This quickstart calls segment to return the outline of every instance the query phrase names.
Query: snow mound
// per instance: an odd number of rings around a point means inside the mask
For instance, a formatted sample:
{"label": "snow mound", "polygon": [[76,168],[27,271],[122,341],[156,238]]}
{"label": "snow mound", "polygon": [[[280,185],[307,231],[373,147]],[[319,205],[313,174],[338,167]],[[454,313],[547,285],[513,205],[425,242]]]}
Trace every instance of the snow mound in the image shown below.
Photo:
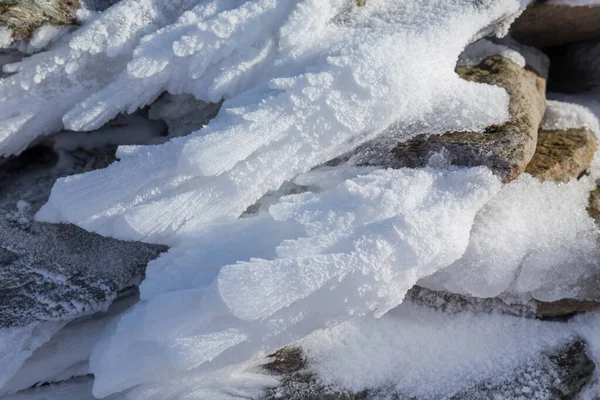
{"label": "snow mound", "polygon": [[[378,398],[390,398],[399,393],[409,398],[428,399],[453,398],[483,398],[487,399],[552,398],[548,389],[553,383],[541,381],[540,373],[545,366],[535,364],[540,362],[540,354],[557,346],[573,337],[576,329],[569,325],[494,314],[485,315],[468,313],[449,314],[409,304],[404,304],[381,319],[352,319],[334,328],[318,331],[297,342],[307,357],[310,370],[316,373],[323,384],[357,393],[366,390],[380,390]],[[514,382],[505,393],[493,393],[492,387],[500,385],[509,380]],[[536,393],[536,397],[521,397],[523,387],[527,388],[523,393]],[[517,384],[521,377],[523,386]],[[470,396],[460,396],[466,391]]]}
{"label": "snow mound", "polygon": [[[501,88],[463,81],[453,72],[458,56],[469,42],[496,25],[502,30],[520,8],[516,0],[473,2],[469,0],[388,1],[373,0],[360,9],[340,0],[301,0],[283,2],[274,0],[215,0],[193,7],[176,22],[144,37],[133,52],[133,58],[115,80],[97,90],[64,114],[63,122],[69,129],[95,129],[122,111],[130,112],[153,101],[163,91],[192,94],[201,101],[216,102],[225,97],[220,113],[203,129],[160,146],[121,147],[118,155],[122,160],[103,170],[58,181],[46,206],[38,213],[38,219],[49,222],[69,222],[106,236],[174,245],[211,223],[235,219],[267,192],[279,188],[284,182],[367,141],[395,122],[402,140],[423,131],[462,130],[478,131],[507,119],[508,94]],[[99,44],[98,54],[125,54],[140,35],[158,23],[149,24],[123,36],[123,45],[113,50]],[[108,12],[132,3],[122,2],[103,14],[86,29],[103,25]],[[10,137],[25,137],[16,130]]]}
{"label": "snow mound", "polygon": [[[149,264],[146,281],[140,287],[143,302],[124,315],[95,348],[90,367],[96,377],[94,395],[103,396],[145,383],[162,382],[162,388],[186,385],[185,380],[248,359],[258,357],[310,332],[345,320],[352,316],[381,315],[401,303],[406,293],[418,279],[434,272],[458,259],[467,247],[470,229],[476,213],[500,188],[500,182],[487,168],[448,170],[378,170],[346,180],[345,175],[333,170],[342,183],[321,192],[285,196],[265,214],[204,228],[195,238]],[[315,182],[333,182],[331,177],[323,179],[323,173],[311,175]],[[364,172],[359,168],[351,168],[354,174]],[[164,398],[157,395],[143,399]]]}
{"label": "snow mound", "polygon": [[600,136],[600,125],[596,116],[587,108],[581,105],[554,100],[548,100],[544,117],[541,124],[541,128],[547,130],[565,130],[575,128],[586,128],[592,131],[598,136]]}
{"label": "snow mound", "polygon": [[424,279],[420,284],[433,289],[443,289],[459,293],[464,293],[479,297],[494,297],[506,291],[522,294],[532,294],[540,300],[551,301],[566,297],[585,297],[594,294],[579,292],[586,286],[581,283],[591,272],[600,273],[598,258],[600,250],[597,243],[597,227],[586,211],[589,193],[594,187],[594,180],[587,177],[565,184],[543,183],[528,175],[523,175],[503,188],[478,214],[472,227],[469,245],[462,258],[435,275]]}

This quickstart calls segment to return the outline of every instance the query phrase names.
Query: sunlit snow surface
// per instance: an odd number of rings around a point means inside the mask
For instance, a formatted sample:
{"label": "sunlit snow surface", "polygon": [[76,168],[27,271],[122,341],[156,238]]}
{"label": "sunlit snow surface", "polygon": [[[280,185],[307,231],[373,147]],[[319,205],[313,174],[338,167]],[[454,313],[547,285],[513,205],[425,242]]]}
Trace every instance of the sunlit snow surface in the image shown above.
{"label": "sunlit snow surface", "polygon": [[203,2],[170,26],[144,38],[124,72],[115,81],[70,111],[63,119],[69,128],[93,129],[126,108],[133,109],[155,98],[161,91],[190,92],[203,101],[227,98],[219,114],[206,128],[158,147],[126,147],[119,150],[121,161],[103,170],[58,181],[47,205],[37,215],[42,220],[72,222],[88,230],[120,238],[174,244],[210,223],[234,219],[268,191],[276,189],[285,181],[347,151],[393,124],[404,138],[421,132],[409,127],[418,125],[429,132],[458,129],[480,129],[507,119],[507,93],[502,89],[463,81],[453,72],[457,58],[466,45],[483,29],[517,11],[520,4],[511,0],[474,2],[468,0],[438,1],[371,1],[365,8],[347,7],[351,2],[312,0],[282,2],[273,0]]}
{"label": "sunlit snow surface", "polygon": [[[9,68],[18,72],[0,82],[0,154],[20,153],[36,136],[63,129],[94,130],[118,115],[148,105],[165,91],[214,102],[225,99],[220,113],[202,130],[157,146],[121,146],[117,154],[122,160],[105,169],[60,179],[37,219],[52,222],[69,222],[103,235],[173,245],[172,249],[148,266],[147,277],[141,287],[141,302],[109,325],[92,352],[90,363],[96,397],[123,391],[132,399],[215,398],[270,385],[263,378],[238,375],[239,366],[319,329],[332,328],[351,319],[379,317],[402,302],[408,289],[421,280],[456,291],[491,297],[505,290],[534,291],[542,296],[561,296],[545,285],[569,254],[554,245],[562,241],[586,261],[595,257],[594,224],[585,212],[584,197],[591,187],[591,178],[563,186],[539,183],[526,176],[503,188],[487,168],[436,168],[389,170],[358,167],[314,168],[380,134],[402,140],[423,132],[478,130],[507,120],[508,95],[503,89],[460,80],[454,71],[458,56],[469,42],[494,30],[503,31],[522,5],[517,0],[370,0],[360,9],[343,0],[227,0],[197,1],[124,0],[41,52]],[[275,190],[292,182],[307,192],[289,195]],[[239,217],[258,201],[260,213]],[[568,275],[567,283],[581,276]]]}

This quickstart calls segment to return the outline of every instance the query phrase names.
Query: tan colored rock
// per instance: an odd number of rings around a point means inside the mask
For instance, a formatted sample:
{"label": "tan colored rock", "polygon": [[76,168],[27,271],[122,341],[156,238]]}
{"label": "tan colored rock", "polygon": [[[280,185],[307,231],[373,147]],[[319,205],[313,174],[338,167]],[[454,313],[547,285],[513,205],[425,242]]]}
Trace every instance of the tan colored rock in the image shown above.
{"label": "tan colored rock", "polygon": [[565,183],[571,180],[580,177],[588,168],[591,162],[597,147],[597,142],[594,134],[589,130],[585,128],[578,129],[558,130],[540,130],[538,133],[538,140],[535,154],[525,170],[528,173],[543,181],[553,181],[559,183]]}
{"label": "tan colored rock", "polygon": [[600,186],[597,181],[597,188],[590,192],[588,208],[587,209],[588,213],[596,222],[600,224]]}
{"label": "tan colored rock", "polygon": [[513,24],[510,31],[513,37],[523,43],[540,48],[546,48],[600,37],[600,5],[582,6],[553,5],[542,2],[538,2],[525,10],[522,14]]}
{"label": "tan colored rock", "polygon": [[403,167],[417,168],[425,165],[433,153],[445,152],[453,165],[473,166],[486,165],[502,178],[503,182],[509,182],[522,173],[533,156],[535,152],[539,126],[545,110],[545,80],[532,71],[523,68],[511,61],[500,56],[491,56],[477,66],[459,66],[456,71],[465,80],[499,86],[506,89],[510,97],[509,108],[510,120],[500,125],[491,126],[484,132],[450,132],[440,135],[420,135],[406,142],[401,143],[392,150],[396,159],[390,167],[398,168]]}
{"label": "tan colored rock", "polygon": [[536,301],[537,305],[537,311],[536,313],[539,318],[552,318],[567,317],[576,314],[600,309],[600,302],[596,301],[586,300],[563,299],[553,302],[546,302]]}
{"label": "tan colored rock", "polygon": [[74,11],[80,7],[80,0],[0,0],[0,27],[5,27],[11,31],[14,39],[24,39],[30,37],[35,30],[43,25],[48,24],[59,26],[72,24],[75,22],[73,16]]}

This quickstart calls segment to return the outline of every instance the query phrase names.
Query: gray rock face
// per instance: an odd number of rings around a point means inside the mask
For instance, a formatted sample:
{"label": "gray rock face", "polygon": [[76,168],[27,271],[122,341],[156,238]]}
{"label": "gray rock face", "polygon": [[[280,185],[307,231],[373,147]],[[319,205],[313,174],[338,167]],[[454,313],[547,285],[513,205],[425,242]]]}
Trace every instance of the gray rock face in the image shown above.
{"label": "gray rock face", "polygon": [[121,290],[139,282],[143,277],[146,263],[157,256],[166,247],[137,243],[129,243],[92,234],[74,226],[38,223],[32,218],[48,197],[54,181],[60,176],[105,166],[112,160],[111,154],[106,152],[87,153],[80,151],[58,158],[49,150],[40,150],[35,148],[0,165],[0,328],[23,326],[34,322],[68,320],[78,316],[105,309]]}
{"label": "gray rock face", "polygon": [[524,11],[511,27],[511,32],[514,38],[523,43],[540,48],[546,48],[600,37],[600,5],[586,6],[572,6],[548,4],[543,1],[538,1]]}

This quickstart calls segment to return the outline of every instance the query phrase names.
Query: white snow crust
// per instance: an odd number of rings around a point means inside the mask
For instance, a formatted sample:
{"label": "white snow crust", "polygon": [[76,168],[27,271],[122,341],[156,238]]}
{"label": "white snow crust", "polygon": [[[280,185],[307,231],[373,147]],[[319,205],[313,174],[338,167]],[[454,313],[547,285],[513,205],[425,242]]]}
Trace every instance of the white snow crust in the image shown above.
{"label": "white snow crust", "polygon": [[[461,80],[454,72],[457,61],[471,64],[498,52],[524,67],[527,59],[507,46],[484,41],[465,47],[490,31],[502,32],[528,1],[506,0],[369,0],[361,9],[344,0],[123,0],[102,13],[93,13],[81,28],[51,40],[52,32],[41,32],[36,40],[45,50],[3,67],[8,76],[0,80],[0,155],[18,154],[43,136],[60,132],[51,138],[56,150],[150,141],[151,145],[119,146],[118,161],[107,168],[58,180],[37,220],[72,223],[105,236],[172,245],[170,251],[148,265],[140,302],[122,315],[64,332],[51,346],[59,348],[76,334],[90,332],[77,349],[56,353],[44,346],[27,362],[26,338],[0,333],[0,347],[15,364],[0,369],[0,386],[8,390],[25,387],[33,379],[55,379],[89,372],[95,375],[93,393],[97,398],[123,392],[128,399],[152,400],[253,398],[278,382],[255,371],[259,358],[299,338],[326,382],[352,390],[385,385],[397,380],[394,371],[411,369],[399,389],[430,398],[453,394],[479,379],[487,380],[573,334],[571,327],[497,316],[453,318],[407,305],[391,313],[415,284],[482,297],[508,293],[550,301],[566,297],[587,298],[597,288],[580,282],[599,273],[597,230],[585,207],[596,174],[565,185],[542,183],[526,175],[505,186],[488,169],[436,167],[393,170],[342,165],[328,168],[321,165],[373,138],[404,140],[417,134],[467,130],[478,131],[508,119],[508,95],[503,89]],[[543,126],[552,129],[586,126],[598,133],[598,121],[581,107],[550,101]],[[114,121],[155,102],[149,116],[165,120],[173,130],[168,138],[157,138],[159,126],[133,116],[120,128]],[[222,109],[206,126],[186,136],[191,125],[204,124],[203,114],[177,125],[178,116],[216,106],[223,99]],[[345,365],[343,342],[356,352],[364,348],[364,359]],[[380,360],[387,370],[360,371],[369,358]],[[33,336],[38,347],[50,338]],[[597,326],[592,317],[580,326]]]}
{"label": "white snow crust", "polygon": [[469,41],[490,24],[511,17],[520,7],[512,0],[486,1],[478,5],[466,0],[396,1],[373,0],[364,8],[345,8],[342,1],[311,0],[280,2],[272,0],[222,1],[202,3],[181,17],[178,22],[144,38],[120,78],[64,115],[65,125],[72,129],[95,129],[122,110],[132,111],[147,103],[165,89],[173,93],[192,92],[198,99],[212,102],[227,98],[219,114],[202,130],[157,147],[122,147],[118,155],[122,160],[103,170],[58,181],[48,202],[37,216],[41,221],[74,223],[88,230],[123,239],[174,244],[208,224],[234,219],[269,190],[274,190],[293,177],[355,147],[395,123],[406,128],[402,136],[407,137],[420,132],[408,128],[418,124],[428,131],[478,129],[507,119],[507,93],[502,89],[461,80],[454,72],[457,57]]}
{"label": "white snow crust", "polygon": [[[95,348],[91,361],[92,372],[96,375],[94,395],[104,396],[139,384],[174,380],[171,386],[177,386],[181,375],[198,375],[222,366],[260,356],[310,332],[342,321],[352,316],[381,315],[402,302],[405,294],[418,279],[448,265],[460,257],[466,248],[475,213],[500,189],[500,182],[488,169],[480,168],[446,171],[424,170],[379,170],[344,181],[344,174],[335,173],[343,182],[323,192],[285,196],[264,215],[208,227],[191,241],[150,263],[140,292],[143,302],[126,314]],[[333,181],[313,173],[314,183]]]}

